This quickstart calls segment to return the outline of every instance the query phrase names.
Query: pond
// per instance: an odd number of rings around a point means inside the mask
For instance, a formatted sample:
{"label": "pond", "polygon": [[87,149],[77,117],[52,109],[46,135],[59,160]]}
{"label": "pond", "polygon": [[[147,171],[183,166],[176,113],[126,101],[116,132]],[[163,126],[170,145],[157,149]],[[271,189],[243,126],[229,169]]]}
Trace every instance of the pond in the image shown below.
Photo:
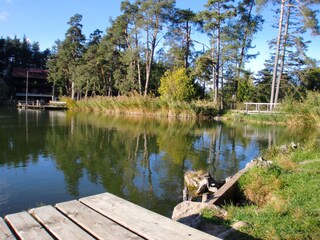
{"label": "pond", "polygon": [[185,121],[137,117],[109,116],[90,113],[75,113],[64,111],[30,110],[2,107],[0,111],[0,216],[47,204],[53,204],[105,192],[111,193],[166,216],[170,217],[174,206],[182,200],[182,190],[184,186],[184,173],[188,170],[206,170],[217,180],[221,180],[233,174],[245,167],[246,163],[260,155],[261,151],[274,144],[278,145],[302,141],[309,132],[298,129],[293,130],[282,126],[263,126],[229,122],[225,123],[210,121]]}

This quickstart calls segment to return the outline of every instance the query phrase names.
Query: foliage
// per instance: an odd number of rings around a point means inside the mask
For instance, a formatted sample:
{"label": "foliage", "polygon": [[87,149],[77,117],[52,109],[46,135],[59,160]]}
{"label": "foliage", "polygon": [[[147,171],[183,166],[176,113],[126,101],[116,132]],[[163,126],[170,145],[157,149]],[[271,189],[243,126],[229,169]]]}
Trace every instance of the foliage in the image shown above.
{"label": "foliage", "polygon": [[7,96],[8,91],[8,87],[4,81],[2,81],[4,80],[0,78],[0,100],[5,99]]}
{"label": "foliage", "polygon": [[319,126],[320,124],[320,94],[316,92],[313,92],[309,91],[303,101],[298,101],[294,99],[291,97],[287,97],[283,104],[282,108],[281,109],[287,113],[287,122],[291,124],[303,125],[312,126]]}
{"label": "foliage", "polygon": [[76,92],[79,97],[82,93],[83,79],[78,77],[83,75],[78,72],[83,69],[80,66],[83,60],[84,46],[85,37],[82,33],[82,15],[76,14],[68,20],[69,28],[65,35],[66,37],[64,41],[60,42],[56,42],[57,53],[53,55],[47,65],[50,73],[48,77],[49,81],[54,82],[54,88],[57,82],[62,89],[63,87],[63,92],[66,92],[71,98],[75,98]]}
{"label": "foliage", "polygon": [[195,66],[193,69],[193,76],[202,83],[205,84],[209,83],[211,78],[213,69],[212,66],[213,63],[211,58],[205,55],[201,55],[203,56],[200,56],[196,59]]}
{"label": "foliage", "polygon": [[0,86],[0,97],[8,97],[8,95],[15,95],[15,87],[13,82],[10,78],[11,76],[11,72],[13,68],[23,68],[44,69],[46,64],[47,59],[50,55],[49,49],[43,50],[45,51],[40,51],[40,47],[38,42],[30,43],[28,39],[24,35],[23,39],[19,39],[16,35],[14,38],[7,37],[7,38],[0,37],[0,77],[1,81]]}
{"label": "foliage", "polygon": [[22,40],[16,36],[13,38],[8,37],[6,38],[0,37],[0,53],[1,51],[0,60],[0,74],[10,70],[14,67],[30,68],[43,69],[45,65],[47,59],[51,52],[47,49],[43,51],[40,51],[40,47],[38,42],[30,43],[28,39],[24,36]]}
{"label": "foliage", "polygon": [[[176,0],[155,1],[151,0],[137,0],[133,1],[123,0],[120,5],[121,14],[114,19],[110,19],[110,25],[105,32],[96,29],[87,39],[82,32],[82,15],[76,14],[70,18],[64,39],[56,41],[51,53],[47,50],[41,53],[38,43],[30,44],[25,36],[22,41],[16,38],[0,38],[0,72],[7,85],[11,88],[7,77],[12,67],[48,68],[49,72],[48,79],[53,83],[55,95],[63,95],[78,99],[99,96],[130,96],[136,94],[158,96],[161,76],[167,71],[177,68],[186,68],[197,85],[196,94],[189,98],[204,98],[210,96],[216,106],[219,102],[221,108],[233,106],[235,101],[246,101],[269,102],[273,77],[274,55],[266,63],[266,68],[254,79],[253,74],[245,69],[245,64],[258,55],[252,51],[252,41],[262,26],[263,18],[256,10],[271,1],[260,1],[246,0],[236,1],[208,0],[203,11],[197,13],[190,10],[175,8]],[[310,28],[317,35],[319,28],[316,13],[312,8],[317,2],[304,2],[293,0],[285,6],[285,20],[282,25],[284,29],[281,33],[283,42],[279,49],[281,57],[281,68],[276,95],[282,101],[288,94],[300,100],[307,90],[318,90],[317,79],[319,75],[316,59],[310,59],[306,54],[309,44],[302,38]],[[207,33],[210,42],[203,42],[196,40],[197,33]],[[280,9],[280,4],[274,2],[275,7]],[[271,46],[275,46],[275,41],[271,41]],[[250,84],[254,80],[254,87]]]}
{"label": "foliage", "polygon": [[168,50],[167,57],[172,65],[177,68],[182,67],[189,68],[190,64],[193,60],[194,50],[193,48],[194,44],[191,33],[193,32],[194,28],[201,26],[201,21],[197,20],[196,14],[189,9],[188,10],[184,9],[175,9],[172,16],[170,18],[170,22],[169,29],[166,34],[165,39],[166,37],[166,43],[171,48]]}
{"label": "foliage", "polygon": [[194,93],[194,89],[193,85],[192,80],[188,75],[187,70],[184,68],[180,68],[173,70],[169,70],[161,77],[160,81],[159,94],[160,92],[162,98],[165,99],[177,101],[190,100]]}
{"label": "foliage", "polygon": [[320,67],[316,67],[318,68],[309,68],[305,69],[298,73],[301,80],[302,84],[304,88],[310,91],[315,91],[320,92],[320,80],[319,82],[320,76]]}
{"label": "foliage", "polygon": [[150,80],[152,67],[157,44],[159,40],[160,36],[159,36],[162,32],[161,30],[166,26],[168,18],[171,14],[175,4],[174,0],[155,1],[151,0],[143,0],[141,1],[137,1],[139,7],[140,13],[140,19],[139,24],[142,29],[141,33],[142,33],[144,37],[145,53],[145,83],[144,96],[147,96]]}
{"label": "foliage", "polygon": [[[316,16],[317,10],[313,10],[313,6],[319,2],[317,1],[306,1],[302,2],[297,0],[291,0],[289,5],[286,1],[280,1],[275,4],[277,8],[275,17],[278,18],[278,32],[277,39],[270,41],[270,48],[275,49],[274,53],[272,50],[271,64],[273,68],[270,103],[278,103],[278,99],[283,99],[283,96],[280,96],[282,82],[286,79],[290,79],[294,81],[299,77],[298,73],[301,69],[308,68],[315,65],[315,61],[309,58],[305,53],[308,49],[308,42],[303,39],[303,36],[309,29],[313,35],[319,35],[320,26]],[[282,92],[286,92],[283,88]]]}
{"label": "foliage", "polygon": [[254,99],[252,99],[252,98],[254,90],[254,87],[249,75],[249,78],[243,78],[238,81],[238,87],[237,96],[237,100],[241,102],[248,102]]}

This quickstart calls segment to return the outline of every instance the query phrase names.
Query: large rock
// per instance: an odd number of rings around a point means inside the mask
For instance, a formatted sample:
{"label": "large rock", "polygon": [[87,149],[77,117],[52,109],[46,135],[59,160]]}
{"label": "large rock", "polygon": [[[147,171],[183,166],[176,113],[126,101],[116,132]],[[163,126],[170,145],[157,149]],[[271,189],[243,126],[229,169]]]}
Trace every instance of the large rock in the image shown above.
{"label": "large rock", "polygon": [[211,203],[199,202],[185,201],[180,203],[174,208],[172,216],[172,219],[196,228],[200,226],[199,225],[201,221],[201,213],[204,208],[214,209],[218,212],[223,215],[226,215],[226,211],[222,209],[217,206],[210,204]]}
{"label": "large rock", "polygon": [[180,203],[174,208],[172,216],[172,219],[180,222],[192,227],[197,228],[199,227],[201,221],[201,217],[200,214],[203,208],[207,207],[208,204],[199,202],[198,202],[185,201]]}
{"label": "large rock", "polygon": [[194,228],[196,228],[206,232],[212,235],[217,235],[229,228],[227,226],[219,225],[215,225],[215,224],[204,221],[201,216],[201,213],[204,208],[215,209],[219,214],[224,216],[226,215],[226,211],[220,208],[219,207],[208,203],[200,202],[185,201],[180,203],[175,207],[172,215],[172,219],[176,221],[180,222]]}

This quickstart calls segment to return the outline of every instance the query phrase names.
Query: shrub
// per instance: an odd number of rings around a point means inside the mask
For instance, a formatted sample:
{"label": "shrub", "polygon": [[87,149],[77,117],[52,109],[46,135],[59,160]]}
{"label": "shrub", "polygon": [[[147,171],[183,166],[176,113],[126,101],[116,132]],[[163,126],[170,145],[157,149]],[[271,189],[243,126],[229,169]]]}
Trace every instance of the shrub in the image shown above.
{"label": "shrub", "polygon": [[187,71],[185,68],[178,68],[180,69],[172,70],[174,71],[169,70],[161,77],[160,82],[159,92],[161,96],[161,98],[168,99],[176,101],[181,101],[190,100],[194,93],[194,86],[191,78],[188,76]]}

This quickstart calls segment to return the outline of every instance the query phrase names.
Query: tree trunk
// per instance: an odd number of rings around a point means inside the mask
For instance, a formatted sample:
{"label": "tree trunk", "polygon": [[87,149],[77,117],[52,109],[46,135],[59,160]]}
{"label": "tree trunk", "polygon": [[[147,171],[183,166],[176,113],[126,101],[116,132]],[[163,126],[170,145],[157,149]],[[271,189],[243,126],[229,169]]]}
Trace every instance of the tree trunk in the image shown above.
{"label": "tree trunk", "polygon": [[214,103],[217,104],[219,103],[219,95],[218,97],[219,91],[219,86],[220,68],[220,47],[221,49],[220,40],[221,33],[220,28],[220,26],[218,26],[217,31],[217,57],[216,61],[215,76],[215,88],[214,99]]}
{"label": "tree trunk", "polygon": [[149,58],[150,53],[149,48],[149,27],[147,27],[147,31],[146,35],[147,37],[147,41],[146,58],[146,79],[144,92],[144,96],[146,97],[148,89],[149,79],[149,75],[150,73],[149,68],[150,70],[149,64],[149,60],[150,56]]}
{"label": "tree trunk", "polygon": [[[154,25],[152,37],[151,43],[151,47],[150,51],[147,45],[148,50],[147,48],[146,68],[146,79],[144,95],[146,97],[148,92],[148,88],[150,79],[151,72],[151,68],[153,61],[155,48],[156,46],[158,30],[159,30],[159,12],[156,17],[156,21]],[[148,35],[148,30],[147,33]]]}
{"label": "tree trunk", "polygon": [[87,79],[86,84],[87,82],[86,87],[85,94],[84,98],[87,99],[89,90],[89,82]]}
{"label": "tree trunk", "polygon": [[249,33],[249,28],[251,21],[251,16],[253,7],[255,4],[255,0],[251,0],[250,6],[249,8],[247,24],[245,31],[244,37],[242,39],[241,46],[240,57],[238,65],[238,69],[237,78],[235,82],[235,93],[237,93],[238,87],[238,80],[240,77],[241,70],[243,65],[243,60],[245,55],[245,51],[247,42],[247,40]]}
{"label": "tree trunk", "polygon": [[271,103],[270,109],[273,110],[274,98],[275,92],[274,94],[275,89],[275,85],[277,76],[278,65],[279,59],[279,54],[282,36],[282,30],[284,13],[285,1],[287,0],[281,0],[281,7],[278,30],[278,35],[276,49],[276,53],[274,65],[272,81],[271,90],[270,105]]}
{"label": "tree trunk", "polygon": [[186,24],[186,43],[185,60],[185,68],[187,69],[189,66],[189,57],[190,53],[191,37],[190,39],[191,32],[191,28],[189,26],[189,21],[187,21]]}
{"label": "tree trunk", "polygon": [[75,99],[75,84],[73,80],[71,83],[71,99]]}
{"label": "tree trunk", "polygon": [[153,62],[153,58],[155,47],[156,38],[153,38],[152,41],[152,46],[150,51],[148,50],[146,65],[146,79],[144,95],[146,97],[148,92],[148,88],[150,79],[151,71],[151,67]]}
{"label": "tree trunk", "polygon": [[112,94],[111,82],[112,82],[111,76],[109,76],[108,87],[108,96],[111,96]]}
{"label": "tree trunk", "polygon": [[283,38],[282,51],[281,55],[280,64],[279,74],[278,74],[276,90],[275,99],[274,103],[277,104],[278,100],[280,85],[280,80],[281,82],[284,66],[285,57],[286,51],[286,47],[288,35],[289,25],[290,18],[291,4],[291,0],[289,2],[286,19],[284,36]]}
{"label": "tree trunk", "polygon": [[222,61],[220,69],[222,71],[218,71],[222,74],[220,74],[221,76],[220,75],[221,83],[221,93],[220,104],[220,108],[223,109],[224,107],[223,103],[224,97],[224,81],[223,74],[224,64]]}
{"label": "tree trunk", "polygon": [[215,46],[215,40],[213,36],[212,37],[212,41],[211,45],[212,45],[211,51],[212,65],[212,74],[213,84],[212,82],[213,86],[213,99],[214,103],[216,99],[216,83],[215,85],[216,81],[216,65],[214,60],[215,58],[215,49],[214,44]]}
{"label": "tree trunk", "polygon": [[136,34],[135,38],[136,42],[135,40],[137,52],[137,68],[138,74],[137,72],[138,78],[138,86],[139,94],[142,95],[142,91],[141,76],[140,58],[139,49],[139,43],[137,34]]}

